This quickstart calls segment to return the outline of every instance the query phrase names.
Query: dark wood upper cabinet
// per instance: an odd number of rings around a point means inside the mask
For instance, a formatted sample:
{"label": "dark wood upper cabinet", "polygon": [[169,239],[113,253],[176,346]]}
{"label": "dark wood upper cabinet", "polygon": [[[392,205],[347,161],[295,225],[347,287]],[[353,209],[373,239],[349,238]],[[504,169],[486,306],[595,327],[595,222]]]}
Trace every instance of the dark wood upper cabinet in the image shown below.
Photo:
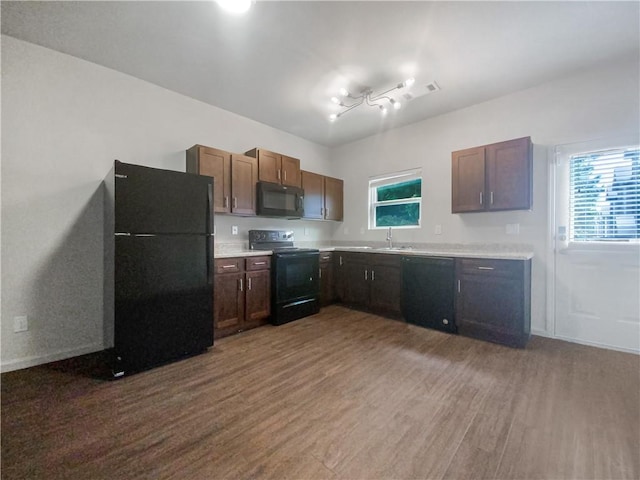
{"label": "dark wood upper cabinet", "polygon": [[322,175],[306,171],[301,171],[302,183],[302,187],[304,190],[304,218],[343,221],[343,180]]}
{"label": "dark wood upper cabinet", "polygon": [[325,219],[329,220],[342,221],[343,219],[343,200],[344,182],[340,179],[329,177],[325,177],[325,186],[324,211]]}
{"label": "dark wood upper cabinet", "polygon": [[304,218],[320,219],[324,219],[324,198],[325,194],[324,179],[322,175],[306,171],[301,171],[302,186],[304,193]]}
{"label": "dark wood upper cabinet", "polygon": [[230,197],[231,183],[231,154],[225,151],[200,145],[195,145],[186,151],[186,172],[214,177],[214,212],[219,213],[231,213]]}
{"label": "dark wood upper cabinet", "polygon": [[231,190],[232,194],[231,201],[231,212],[240,215],[256,215],[256,186],[258,174],[258,165],[256,159],[248,156],[236,154],[232,154],[231,159]]}
{"label": "dark wood upper cabinet", "polygon": [[301,187],[300,160],[277,153],[262,149],[255,148],[246,152],[245,155],[256,158],[258,162],[258,180],[290,186]]}
{"label": "dark wood upper cabinet", "polygon": [[518,139],[452,152],[452,213],[510,210],[526,210],[532,207],[532,146],[530,136]]}
{"label": "dark wood upper cabinet", "polygon": [[256,214],[256,185],[258,178],[258,164],[255,158],[250,157],[200,145],[195,145],[186,151],[186,172],[214,177],[214,213],[231,213],[245,216]]}

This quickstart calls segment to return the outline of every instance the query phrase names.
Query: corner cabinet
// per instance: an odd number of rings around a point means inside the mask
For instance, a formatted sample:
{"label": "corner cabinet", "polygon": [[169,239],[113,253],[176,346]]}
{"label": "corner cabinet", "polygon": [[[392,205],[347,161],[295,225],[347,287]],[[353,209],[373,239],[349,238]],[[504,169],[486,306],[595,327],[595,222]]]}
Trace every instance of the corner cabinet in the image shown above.
{"label": "corner cabinet", "polygon": [[239,257],[219,259],[215,259],[214,304],[214,337],[219,338],[252,328],[257,327],[265,323],[271,312],[271,287],[270,270],[271,260],[269,256],[257,256],[247,258]]}
{"label": "corner cabinet", "polygon": [[233,153],[201,145],[195,145],[186,151],[186,172],[214,177],[214,213],[228,213],[246,216],[256,215],[256,185],[258,178],[258,164],[256,159],[248,156]]}
{"label": "corner cabinet", "polygon": [[530,338],[531,284],[531,260],[505,260],[460,258],[456,260],[456,286],[455,315],[458,332],[463,335],[517,347],[524,347]]}
{"label": "corner cabinet", "polygon": [[306,171],[301,171],[301,185],[305,192],[304,201],[304,218],[341,221],[343,220],[343,180]]}
{"label": "corner cabinet", "polygon": [[530,136],[517,139],[468,149],[452,152],[452,213],[510,210],[527,210],[532,208],[532,146]]}
{"label": "corner cabinet", "polygon": [[256,158],[258,162],[258,180],[263,181],[297,187],[301,187],[301,179],[300,160],[295,158],[258,148],[255,148],[246,152],[245,155]]}

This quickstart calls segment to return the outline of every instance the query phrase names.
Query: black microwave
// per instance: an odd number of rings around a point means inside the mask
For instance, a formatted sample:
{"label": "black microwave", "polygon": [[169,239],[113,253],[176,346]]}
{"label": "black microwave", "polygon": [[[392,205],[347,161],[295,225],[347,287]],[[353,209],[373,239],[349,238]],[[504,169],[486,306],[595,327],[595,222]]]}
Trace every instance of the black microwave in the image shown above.
{"label": "black microwave", "polygon": [[298,187],[288,186],[267,182],[257,182],[257,214],[265,216],[295,218],[301,218],[304,214],[304,190]]}

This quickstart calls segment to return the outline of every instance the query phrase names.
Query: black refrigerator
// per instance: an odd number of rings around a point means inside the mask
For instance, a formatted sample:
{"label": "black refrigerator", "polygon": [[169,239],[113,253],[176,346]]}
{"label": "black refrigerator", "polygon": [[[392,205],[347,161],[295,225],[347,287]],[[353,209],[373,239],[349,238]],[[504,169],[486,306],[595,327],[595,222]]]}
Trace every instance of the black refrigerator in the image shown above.
{"label": "black refrigerator", "polygon": [[105,182],[105,339],[114,343],[111,358],[112,376],[117,377],[163,364],[202,352],[213,345],[213,178],[204,176],[127,164],[116,160]]}

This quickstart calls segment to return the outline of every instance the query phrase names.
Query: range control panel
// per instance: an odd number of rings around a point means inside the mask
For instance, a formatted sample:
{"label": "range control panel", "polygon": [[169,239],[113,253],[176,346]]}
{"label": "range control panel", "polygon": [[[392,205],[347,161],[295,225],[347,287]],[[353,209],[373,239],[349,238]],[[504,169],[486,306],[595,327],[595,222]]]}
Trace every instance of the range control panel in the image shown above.
{"label": "range control panel", "polygon": [[293,241],[294,239],[292,231],[266,230],[249,230],[249,243],[250,249],[259,249],[260,246],[272,246],[276,243],[276,246],[289,246],[293,245]]}

